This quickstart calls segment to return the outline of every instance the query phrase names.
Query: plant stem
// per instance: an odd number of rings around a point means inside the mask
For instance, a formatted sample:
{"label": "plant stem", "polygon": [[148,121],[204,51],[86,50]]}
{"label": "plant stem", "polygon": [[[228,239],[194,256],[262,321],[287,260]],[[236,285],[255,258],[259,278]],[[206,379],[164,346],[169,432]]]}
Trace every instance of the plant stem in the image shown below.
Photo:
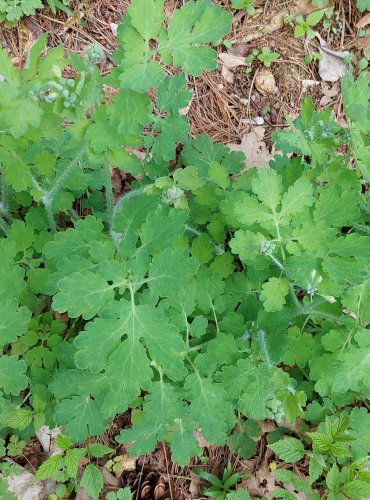
{"label": "plant stem", "polygon": [[273,255],[269,253],[264,254],[268,256],[269,256],[274,263],[286,274],[286,271],[282,263]]}
{"label": "plant stem", "polygon": [[289,285],[291,296],[295,305],[298,311],[299,310],[301,309],[301,304],[298,299],[295,292],[294,287],[292,283],[289,283]]}
{"label": "plant stem", "polygon": [[5,235],[7,232],[8,226],[6,222],[0,217],[0,228],[4,233]]}
{"label": "plant stem", "polygon": [[55,181],[52,190],[46,191],[44,195],[41,199],[41,201],[44,206],[50,228],[54,231],[56,230],[56,226],[53,213],[53,205],[56,197],[60,190],[61,190],[65,180],[67,179],[71,172],[78,164],[81,159],[85,153],[87,146],[85,146],[69,164],[63,171]]}
{"label": "plant stem", "polygon": [[112,208],[112,212],[110,224],[111,228],[110,231],[110,235],[114,244],[117,248],[120,242],[121,237],[121,233],[115,232],[112,228],[114,220],[116,216],[119,212],[124,204],[129,200],[134,197],[139,196],[144,193],[150,188],[154,186],[154,183],[153,183],[134,190],[130,191],[126,194],[122,195],[118,201]]}
{"label": "plant stem", "polygon": [[111,174],[108,162],[106,160],[103,166],[103,181],[105,189],[105,194],[107,210],[108,222],[110,230],[112,230],[113,210],[113,191]]}
{"label": "plant stem", "polygon": [[266,340],[266,332],[262,329],[257,332],[257,337],[264,360],[268,368],[271,369],[273,365],[272,362],[268,348]]}

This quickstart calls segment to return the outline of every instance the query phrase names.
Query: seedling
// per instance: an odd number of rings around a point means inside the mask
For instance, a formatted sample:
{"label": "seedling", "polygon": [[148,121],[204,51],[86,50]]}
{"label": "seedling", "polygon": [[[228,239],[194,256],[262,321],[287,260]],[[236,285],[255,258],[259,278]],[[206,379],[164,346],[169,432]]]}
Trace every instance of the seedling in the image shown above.
{"label": "seedling", "polygon": [[296,16],[295,21],[296,25],[294,29],[294,34],[295,38],[300,38],[306,36],[309,38],[315,38],[315,32],[312,28],[320,23],[326,12],[326,9],[315,11],[308,15],[306,19],[303,18],[303,16]]}
{"label": "seedling", "polygon": [[269,51],[271,50],[267,47],[263,47],[262,52],[257,55],[257,59],[262,62],[263,62],[264,66],[269,67],[270,67],[272,62],[276,60],[280,57],[280,54],[275,52]]}
{"label": "seedling", "polygon": [[323,56],[318,52],[315,52],[308,54],[304,57],[304,61],[307,65],[315,61],[319,61],[322,60]]}
{"label": "seedling", "polygon": [[216,500],[225,500],[228,494],[236,488],[234,488],[240,480],[249,476],[246,474],[242,474],[238,472],[232,475],[232,466],[230,461],[223,472],[221,479],[214,475],[200,469],[192,469],[200,478],[204,479],[209,482],[211,486],[201,489],[203,494]]}
{"label": "seedling", "polygon": [[272,62],[276,60],[280,57],[280,54],[275,52],[271,52],[268,47],[263,47],[261,53],[255,48],[252,53],[246,57],[247,66],[246,69],[246,73],[250,73],[252,69],[251,67],[254,60],[257,59],[264,64],[265,67],[270,67]]}

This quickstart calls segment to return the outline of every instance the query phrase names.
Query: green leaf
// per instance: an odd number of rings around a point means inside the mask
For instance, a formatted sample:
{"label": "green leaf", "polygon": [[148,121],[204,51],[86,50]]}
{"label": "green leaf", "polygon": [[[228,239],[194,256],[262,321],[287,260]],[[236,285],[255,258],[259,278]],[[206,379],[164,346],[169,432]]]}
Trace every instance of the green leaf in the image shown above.
{"label": "green leaf", "polygon": [[309,470],[310,484],[312,484],[317,481],[317,480],[322,474],[325,466],[325,462],[323,456],[318,454],[313,454],[310,458],[309,466]]}
{"label": "green leaf", "polygon": [[103,457],[103,456],[111,453],[115,450],[106,446],[101,443],[91,443],[87,448],[88,453],[93,457],[99,458]]}
{"label": "green leaf", "polygon": [[26,363],[22,360],[18,359],[18,356],[12,356],[2,355],[0,358],[0,387],[5,394],[10,394],[17,396],[21,391],[27,387],[28,378],[25,374],[27,368]]}
{"label": "green leaf", "polygon": [[224,442],[227,433],[235,422],[235,418],[232,406],[228,399],[227,393],[223,387],[209,379],[201,377],[198,373],[193,373],[186,378],[184,387],[187,395],[191,402],[189,410],[192,418],[202,430],[202,433],[206,440],[210,440],[215,443]]}
{"label": "green leaf", "polygon": [[253,0],[231,0],[232,6],[233,8],[238,9],[246,8],[250,6],[253,2]]}
{"label": "green leaf", "polygon": [[180,249],[174,250],[169,248],[154,256],[149,271],[147,282],[150,288],[157,294],[162,297],[167,297],[170,299],[174,296],[185,286],[190,282],[198,267],[196,260],[192,257],[188,257],[188,251]]}
{"label": "green leaf", "polygon": [[203,180],[199,178],[198,171],[195,166],[189,166],[182,169],[178,169],[174,171],[173,177],[177,185],[181,188],[187,190],[194,190],[200,187],[204,184]]}
{"label": "green leaf", "polygon": [[283,307],[286,302],[285,298],[289,292],[289,281],[285,278],[273,278],[269,278],[267,282],[262,285],[262,290],[260,296],[261,299],[264,303],[264,307],[266,311],[271,312],[281,311]]}
{"label": "green leaf", "polygon": [[305,36],[306,31],[304,27],[304,26],[301,25],[299,24],[295,26],[294,30],[294,34],[295,38],[300,38],[304,36]]}
{"label": "green leaf", "polygon": [[3,346],[8,343],[16,341],[27,329],[28,324],[31,318],[31,313],[25,306],[19,307],[16,299],[8,299],[0,302],[0,308],[1,312],[0,321],[0,346]]}
{"label": "green leaf", "polygon": [[344,494],[353,500],[361,500],[370,496],[370,485],[368,482],[359,480],[353,480],[346,483],[343,487]]}
{"label": "green leaf", "polygon": [[369,11],[370,9],[370,4],[369,0],[356,0],[356,5],[359,11],[362,12]]}
{"label": "green leaf", "polygon": [[78,468],[80,460],[85,456],[87,450],[79,448],[73,449],[66,449],[64,460],[67,474],[72,478],[76,479],[78,472]]}
{"label": "green leaf", "polygon": [[178,419],[176,429],[174,433],[171,437],[171,447],[172,459],[181,466],[188,464],[190,459],[195,456],[200,456],[202,453],[202,449],[199,445],[193,431],[194,427],[193,423],[188,420]]}
{"label": "green leaf", "polygon": [[58,282],[58,292],[53,299],[53,307],[56,311],[63,312],[68,311],[70,317],[75,318],[82,315],[84,319],[90,319],[97,315],[103,307],[107,305],[114,296],[114,285],[108,285],[107,281],[103,278],[90,271],[86,271],[83,273],[74,273],[70,276],[64,278]]}
{"label": "green leaf", "polygon": [[22,409],[15,409],[8,418],[7,421],[7,425],[13,428],[18,430],[22,430],[29,426],[32,422],[33,418],[32,412],[30,410]]}
{"label": "green leaf", "polygon": [[[163,439],[164,431],[167,426],[174,423],[175,418],[183,414],[186,408],[179,393],[171,385],[160,380],[151,386],[151,392],[145,398],[143,407],[144,413],[143,421],[134,424],[132,428],[123,430],[116,440],[121,443],[134,442],[129,449],[131,454],[135,455],[144,453],[153,450],[158,440]],[[183,440],[183,428],[186,428],[185,438],[192,438],[193,445],[190,449],[188,444],[181,452],[181,456],[185,455],[187,462],[192,455],[192,451],[197,455],[198,449],[196,441],[192,435],[188,424],[178,421],[176,425],[171,427],[173,435],[171,433],[171,447],[176,448]]]}
{"label": "green leaf", "polygon": [[56,233],[53,240],[47,243],[44,248],[44,253],[48,259],[59,259],[71,255],[88,256],[91,243],[100,239],[103,228],[103,224],[101,220],[91,216],[89,216],[84,219],[76,222],[75,227]]}
{"label": "green leaf", "polygon": [[240,172],[245,166],[245,153],[232,151],[229,148],[222,144],[213,144],[211,138],[205,135],[198,135],[183,150],[181,157],[185,165],[191,166],[195,166],[198,172],[200,177],[206,179],[208,175],[208,168],[215,162],[225,165],[229,174]]}
{"label": "green leaf", "polygon": [[181,109],[187,107],[192,97],[191,91],[186,88],[187,81],[183,74],[176,74],[171,77],[165,77],[156,92],[156,104],[160,111],[160,112],[177,113]]}
{"label": "green leaf", "polygon": [[256,222],[261,223],[272,220],[273,216],[270,210],[259,202],[256,197],[248,195],[243,195],[235,204],[235,211],[241,224],[252,225]]}
{"label": "green leaf", "polygon": [[249,494],[245,489],[240,488],[235,491],[233,491],[227,494],[226,499],[229,500],[250,500],[250,498],[251,498]]}
{"label": "green leaf", "polygon": [[342,191],[340,187],[334,184],[335,185],[330,185],[321,191],[319,200],[315,203],[314,217],[316,222],[324,221],[331,226],[338,227],[353,224],[357,219],[359,215],[358,199],[358,195],[351,190]]}
{"label": "green leaf", "polygon": [[340,472],[336,464],[334,464],[328,472],[326,478],[326,483],[327,487],[331,490],[333,490],[339,487],[340,481]]}
{"label": "green leaf", "polygon": [[268,445],[268,446],[277,456],[283,460],[288,463],[292,462],[293,463],[297,462],[302,459],[305,454],[304,446],[302,442],[295,438],[286,438],[275,443]]}
{"label": "green leaf", "polygon": [[306,206],[311,206],[314,202],[314,200],[312,184],[306,179],[303,177],[297,180],[292,186],[290,186],[282,198],[281,206],[281,210],[279,215],[281,219],[282,218],[287,216],[291,216],[302,212]]}
{"label": "green leaf", "polygon": [[171,63],[176,67],[181,67],[185,72],[198,77],[204,70],[209,71],[217,68],[217,53],[209,47],[202,46],[203,43],[215,42],[220,38],[228,33],[232,18],[231,14],[224,11],[220,5],[210,5],[209,0],[202,0],[198,1],[190,0],[181,8],[175,11],[169,22],[168,30],[163,32],[159,39],[159,51],[165,64]]}
{"label": "green leaf", "polygon": [[306,22],[308,26],[314,26],[318,24],[320,22],[324,15],[326,11],[325,10],[321,10],[315,11],[309,14],[306,19]]}
{"label": "green leaf", "polygon": [[258,176],[252,180],[252,187],[253,191],[261,202],[273,212],[275,212],[279,203],[280,203],[282,188],[282,181],[280,176],[274,170],[270,169],[260,169],[258,172]]}
{"label": "green leaf", "polygon": [[255,421],[251,420],[241,421],[238,427],[232,434],[229,438],[227,443],[231,450],[240,457],[244,459],[248,459],[255,454],[257,446],[255,440],[251,438],[260,436],[260,427]]}
{"label": "green leaf", "polygon": [[297,417],[303,416],[303,412],[302,408],[305,406],[307,398],[306,394],[302,391],[297,391],[295,387],[296,383],[295,379],[290,378],[288,374],[281,370],[274,370],[272,380],[275,396],[280,402],[284,411],[286,418],[289,422],[294,422]]}
{"label": "green leaf", "polygon": [[308,333],[301,333],[299,328],[295,327],[290,329],[289,332],[288,343],[284,351],[283,362],[288,365],[292,366],[296,364],[301,368],[304,368],[308,362],[313,356],[315,352],[316,343],[314,337]]}
{"label": "green leaf", "polygon": [[0,44],[0,63],[1,71],[0,75],[5,79],[3,80],[16,86],[20,86],[20,76],[18,72],[14,67],[12,63],[10,58]]}
{"label": "green leaf", "polygon": [[57,423],[63,425],[64,432],[73,442],[83,441],[90,436],[98,435],[105,429],[107,422],[102,416],[100,412],[100,405],[96,401],[88,396],[75,396],[70,399],[64,399],[57,404],[55,410],[55,419]]}
{"label": "green leaf", "polygon": [[[292,485],[297,492],[301,493],[309,500],[320,500],[320,496],[316,493],[314,493],[305,480],[302,479],[295,474],[291,471],[286,469],[277,469],[274,473],[274,475],[279,482],[284,484],[284,485]],[[282,496],[277,496],[276,492],[274,495],[278,498],[282,498],[291,499],[296,498],[296,494],[292,495],[285,490],[281,491]],[[286,493],[286,496],[282,494]],[[289,488],[291,491],[291,486]]]}
{"label": "green leaf", "polygon": [[63,455],[57,454],[44,461],[38,469],[35,476],[37,480],[42,481],[42,480],[53,479],[55,478],[55,474],[62,468],[63,464]]}
{"label": "green leaf", "polygon": [[97,500],[103,488],[104,483],[103,476],[99,468],[92,464],[88,464],[81,478],[80,484],[87,494],[91,496],[93,500]]}
{"label": "green leaf", "polygon": [[129,12],[130,19],[133,26],[146,41],[156,37],[162,29],[162,23],[164,19],[164,0],[132,0]]}
{"label": "green leaf", "polygon": [[187,141],[190,130],[189,124],[185,116],[171,114],[162,120],[155,122],[154,127],[157,131],[158,135],[151,135],[146,141],[146,147],[151,147],[154,161],[158,164],[169,161],[175,158],[176,154],[176,149],[177,143],[181,142],[183,143]]}
{"label": "green leaf", "polygon": [[161,251],[172,245],[174,241],[182,235],[184,231],[184,225],[188,218],[188,213],[177,209],[171,210],[165,207],[161,207],[156,211],[154,211],[148,214],[146,218],[146,223],[142,226],[141,233],[141,241],[142,245],[140,251],[144,248],[151,254]]}
{"label": "green leaf", "polygon": [[118,132],[121,136],[126,137],[140,134],[144,126],[148,123],[150,119],[149,115],[152,107],[150,99],[146,96],[134,90],[126,89],[122,89],[112,98],[112,105],[108,109],[108,115],[110,118],[110,123]]}
{"label": "green leaf", "polygon": [[130,490],[127,486],[126,488],[122,488],[115,492],[111,492],[107,493],[107,500],[130,500],[132,499],[132,495]]}
{"label": "green leaf", "polygon": [[225,189],[229,186],[230,182],[227,170],[224,166],[218,163],[214,162],[210,166],[208,170],[208,174],[209,178],[217,184],[221,189]]}
{"label": "green leaf", "polygon": [[[231,398],[238,399],[240,410],[245,416],[258,420],[266,418],[267,414],[266,406],[266,402],[271,395],[271,389],[270,374],[267,366],[263,363],[258,364],[250,360],[239,360],[235,366],[227,366],[223,368],[222,372],[219,376],[218,380],[222,381],[224,387]],[[250,384],[245,384],[245,380],[249,380]]]}
{"label": "green leaf", "polygon": [[[47,33],[43,33],[33,44],[27,56],[25,65],[22,77],[27,81],[33,79],[37,75],[37,71],[38,65],[40,61],[40,56],[46,46],[48,35]],[[39,3],[39,7],[43,7],[40,1]]]}

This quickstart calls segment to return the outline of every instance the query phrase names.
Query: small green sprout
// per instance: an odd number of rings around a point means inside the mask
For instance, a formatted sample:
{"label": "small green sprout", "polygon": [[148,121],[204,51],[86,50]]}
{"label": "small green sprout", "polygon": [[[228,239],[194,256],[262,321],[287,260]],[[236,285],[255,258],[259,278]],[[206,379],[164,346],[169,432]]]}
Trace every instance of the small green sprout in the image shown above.
{"label": "small green sprout", "polygon": [[222,475],[222,478],[220,479],[213,474],[207,472],[200,469],[193,469],[194,472],[201,478],[209,482],[211,486],[202,489],[202,493],[206,496],[218,500],[225,500],[229,492],[234,491],[234,486],[244,478],[248,475],[239,473],[232,474],[232,466],[230,462],[229,462]]}
{"label": "small green sprout", "polygon": [[304,61],[307,65],[315,61],[319,61],[322,60],[323,56],[318,52],[315,52],[308,54],[304,57]]}
{"label": "small green sprout", "polygon": [[295,21],[296,25],[294,29],[294,38],[301,38],[305,36],[309,38],[315,38],[315,32],[312,28],[318,24],[323,18],[327,11],[325,9],[321,10],[315,11],[308,15],[305,20],[301,15],[296,17]]}
{"label": "small green sprout", "polygon": [[263,47],[262,52],[256,58],[262,62],[263,62],[264,66],[269,67],[270,67],[272,62],[276,60],[280,57],[280,54],[275,52],[269,51],[271,50],[267,47]]}

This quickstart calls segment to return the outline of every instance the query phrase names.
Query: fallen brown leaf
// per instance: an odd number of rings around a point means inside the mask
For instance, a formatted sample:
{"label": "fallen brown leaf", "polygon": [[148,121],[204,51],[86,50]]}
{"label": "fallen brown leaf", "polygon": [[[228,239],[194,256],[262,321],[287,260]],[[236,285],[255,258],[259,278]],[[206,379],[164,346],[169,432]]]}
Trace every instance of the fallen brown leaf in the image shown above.
{"label": "fallen brown leaf", "polygon": [[246,65],[246,61],[245,57],[235,55],[229,52],[225,53],[219,53],[219,59],[221,63],[221,73],[226,82],[233,84],[234,80],[234,74],[232,69],[237,67]]}
{"label": "fallen brown leaf", "polygon": [[356,27],[356,28],[361,29],[365,28],[366,26],[370,24],[370,12],[368,12],[357,22]]}
{"label": "fallen brown leaf", "polygon": [[269,151],[266,144],[263,140],[265,132],[265,128],[261,126],[257,126],[252,128],[250,132],[244,135],[240,144],[233,143],[228,145],[229,148],[234,151],[241,151],[245,153],[246,157],[246,166],[241,173],[250,168],[255,167],[260,168],[268,166],[269,162],[274,156]]}
{"label": "fallen brown leaf", "polygon": [[345,52],[331,50],[325,47],[319,47],[319,51],[323,58],[319,62],[319,72],[320,76],[323,81],[334,82],[338,81],[342,77],[347,73],[348,69],[348,64],[343,63],[343,59],[349,54],[346,50]]}
{"label": "fallen brown leaf", "polygon": [[224,53],[220,53],[218,57],[222,63],[224,65],[231,69],[240,66],[246,66],[246,61],[245,57],[234,55],[231,53],[228,52]]}
{"label": "fallen brown leaf", "polygon": [[252,472],[250,477],[242,480],[241,485],[244,488],[248,491],[252,498],[258,498],[265,497],[270,500],[272,497],[271,493],[276,487],[275,478],[269,467],[269,459],[271,458],[272,454],[271,450],[267,449],[263,458],[259,463],[256,457],[253,464],[251,460],[247,463],[244,462]]}
{"label": "fallen brown leaf", "polygon": [[276,94],[278,90],[275,79],[274,75],[269,70],[265,69],[261,69],[256,75],[255,80],[255,86],[258,91],[263,94]]}

